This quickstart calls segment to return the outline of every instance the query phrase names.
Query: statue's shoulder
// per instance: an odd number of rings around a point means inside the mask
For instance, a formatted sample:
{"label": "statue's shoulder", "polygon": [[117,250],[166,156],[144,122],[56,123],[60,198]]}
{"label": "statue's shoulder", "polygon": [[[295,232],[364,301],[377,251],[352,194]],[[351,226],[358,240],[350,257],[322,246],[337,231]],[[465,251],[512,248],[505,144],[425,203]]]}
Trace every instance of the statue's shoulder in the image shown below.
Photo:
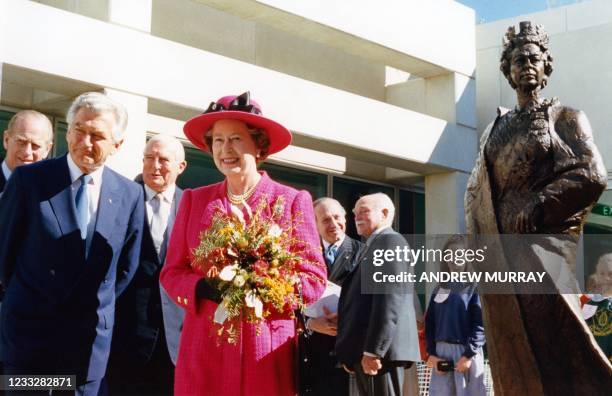
{"label": "statue's shoulder", "polygon": [[564,135],[565,139],[583,139],[586,137],[590,137],[592,133],[589,121],[584,111],[568,106],[562,105],[557,101],[551,105],[551,117],[554,122],[555,128],[557,131]]}

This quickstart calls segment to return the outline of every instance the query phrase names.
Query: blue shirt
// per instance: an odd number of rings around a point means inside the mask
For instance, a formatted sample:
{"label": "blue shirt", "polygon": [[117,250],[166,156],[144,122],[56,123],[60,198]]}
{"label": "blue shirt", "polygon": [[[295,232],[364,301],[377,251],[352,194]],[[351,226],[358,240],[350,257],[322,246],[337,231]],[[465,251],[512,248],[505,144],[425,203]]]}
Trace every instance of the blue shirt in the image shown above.
{"label": "blue shirt", "polygon": [[440,285],[435,288],[426,313],[425,324],[427,351],[430,355],[436,355],[436,348],[435,343],[440,341],[465,345],[464,357],[472,358],[485,343],[485,337],[482,316],[481,302],[475,285],[469,284],[452,283],[444,286],[451,290],[446,300],[440,303],[434,301],[434,298],[440,289]]}

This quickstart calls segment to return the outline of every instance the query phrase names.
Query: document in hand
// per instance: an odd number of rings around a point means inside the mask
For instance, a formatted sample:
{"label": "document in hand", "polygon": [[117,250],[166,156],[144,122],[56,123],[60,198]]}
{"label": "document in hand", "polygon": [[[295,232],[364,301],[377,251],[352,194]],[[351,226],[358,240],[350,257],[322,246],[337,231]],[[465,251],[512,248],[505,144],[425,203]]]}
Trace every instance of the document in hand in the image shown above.
{"label": "document in hand", "polygon": [[309,317],[313,317],[314,318],[324,316],[325,314],[322,307],[325,307],[331,311],[331,312],[336,313],[338,309],[338,303],[341,291],[341,287],[333,282],[327,281],[327,285],[325,290],[320,299],[313,303],[304,310],[304,314]]}

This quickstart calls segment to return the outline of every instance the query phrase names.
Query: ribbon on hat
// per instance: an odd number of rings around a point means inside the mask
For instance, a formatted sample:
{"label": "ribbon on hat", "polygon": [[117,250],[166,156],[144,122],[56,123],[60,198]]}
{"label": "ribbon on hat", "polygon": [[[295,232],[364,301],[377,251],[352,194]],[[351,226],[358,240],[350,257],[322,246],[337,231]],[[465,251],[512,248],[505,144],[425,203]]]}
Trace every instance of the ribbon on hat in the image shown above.
{"label": "ribbon on hat", "polygon": [[261,115],[260,109],[254,105],[250,104],[250,92],[248,91],[238,96],[229,104],[227,108],[224,104],[216,102],[211,102],[209,106],[203,113],[204,114],[225,111],[238,111]]}

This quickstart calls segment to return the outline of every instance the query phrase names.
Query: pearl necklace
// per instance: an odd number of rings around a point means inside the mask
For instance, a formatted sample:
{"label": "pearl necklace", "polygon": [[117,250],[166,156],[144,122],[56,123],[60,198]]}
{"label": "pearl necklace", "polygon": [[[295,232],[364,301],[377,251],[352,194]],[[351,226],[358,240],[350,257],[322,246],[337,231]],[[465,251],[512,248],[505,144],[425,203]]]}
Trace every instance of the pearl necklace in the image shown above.
{"label": "pearl necklace", "polygon": [[255,184],[251,187],[243,194],[237,194],[239,195],[234,194],[230,191],[229,182],[227,185],[227,194],[228,198],[232,204],[237,205],[239,205],[245,203],[252,195],[253,194],[258,183]]}

